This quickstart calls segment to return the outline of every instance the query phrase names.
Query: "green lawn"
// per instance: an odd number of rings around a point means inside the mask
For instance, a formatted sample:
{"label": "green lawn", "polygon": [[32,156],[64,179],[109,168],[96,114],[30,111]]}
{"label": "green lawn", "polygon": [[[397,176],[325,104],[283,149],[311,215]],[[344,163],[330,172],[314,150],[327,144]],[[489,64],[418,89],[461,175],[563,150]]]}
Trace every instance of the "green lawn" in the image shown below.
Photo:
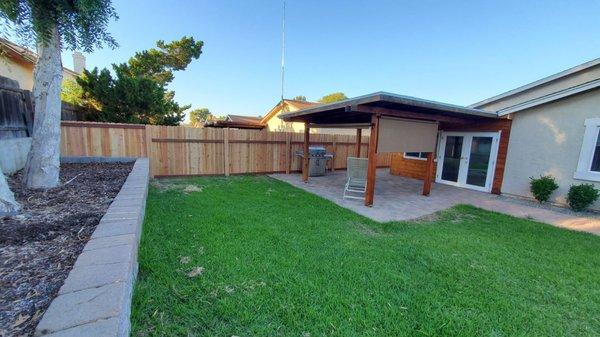
{"label": "green lawn", "polygon": [[[132,336],[437,336],[597,336],[600,332],[600,237],[555,228],[551,226],[464,206],[455,207],[428,221],[377,223],[311,194],[267,177],[244,177],[162,180],[150,190],[139,259],[140,269],[135,291],[132,318]],[[186,275],[195,269],[201,274],[193,277]],[[190,185],[201,187],[202,191],[191,191]]]}

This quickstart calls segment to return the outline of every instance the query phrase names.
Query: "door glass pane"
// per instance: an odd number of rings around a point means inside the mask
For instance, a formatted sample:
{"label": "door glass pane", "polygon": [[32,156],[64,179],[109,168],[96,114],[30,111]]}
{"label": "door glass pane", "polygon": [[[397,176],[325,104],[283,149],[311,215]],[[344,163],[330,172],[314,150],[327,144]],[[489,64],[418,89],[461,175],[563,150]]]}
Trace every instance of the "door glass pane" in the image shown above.
{"label": "door glass pane", "polygon": [[442,171],[442,180],[457,182],[459,173],[460,163],[462,152],[463,136],[446,136],[446,142],[444,152],[443,164]]}
{"label": "door glass pane", "polygon": [[599,133],[596,144],[592,161],[591,170],[591,171],[600,172],[600,133]]}
{"label": "door glass pane", "polygon": [[471,145],[466,184],[485,187],[487,176],[493,138],[491,137],[473,137]]}

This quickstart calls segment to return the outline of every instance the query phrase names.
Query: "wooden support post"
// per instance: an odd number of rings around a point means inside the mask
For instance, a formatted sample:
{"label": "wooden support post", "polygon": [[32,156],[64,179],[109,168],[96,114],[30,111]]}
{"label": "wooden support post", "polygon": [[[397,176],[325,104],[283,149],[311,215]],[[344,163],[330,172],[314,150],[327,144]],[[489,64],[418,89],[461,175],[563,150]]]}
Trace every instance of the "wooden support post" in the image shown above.
{"label": "wooden support post", "polygon": [[331,160],[331,171],[334,172],[335,172],[335,162],[337,150],[337,137],[335,134],[331,137],[333,137],[333,146],[332,144],[333,151],[333,157]]}
{"label": "wooden support post", "polygon": [[308,182],[309,168],[309,151],[310,133],[310,129],[307,122],[305,124],[304,134],[303,153],[302,178],[303,182]]}
{"label": "wooden support post", "polygon": [[376,178],[377,158],[377,148],[378,140],[379,124],[380,116],[373,114],[371,120],[371,129],[369,141],[368,154],[367,187],[366,185],[365,202],[365,206],[372,206],[374,201],[374,194]]}
{"label": "wooden support post", "polygon": [[292,157],[291,148],[291,138],[292,134],[290,132],[286,132],[286,146],[285,153],[286,159],[285,166],[286,164],[285,170],[286,174],[290,174],[291,168]]}
{"label": "wooden support post", "polygon": [[358,158],[360,158],[361,154],[361,143],[362,129],[357,129],[356,132],[356,139],[355,152],[355,156]]}
{"label": "wooden support post", "polygon": [[224,147],[224,152],[223,150],[224,156],[224,172],[225,176],[229,176],[230,174],[230,156],[229,135],[229,128],[225,128],[223,129],[224,135],[224,143],[223,141]]}
{"label": "wooden support post", "polygon": [[429,196],[431,188],[434,165],[434,154],[433,152],[429,152],[428,154],[427,152],[427,159],[425,176],[424,178],[422,194],[425,196]]}

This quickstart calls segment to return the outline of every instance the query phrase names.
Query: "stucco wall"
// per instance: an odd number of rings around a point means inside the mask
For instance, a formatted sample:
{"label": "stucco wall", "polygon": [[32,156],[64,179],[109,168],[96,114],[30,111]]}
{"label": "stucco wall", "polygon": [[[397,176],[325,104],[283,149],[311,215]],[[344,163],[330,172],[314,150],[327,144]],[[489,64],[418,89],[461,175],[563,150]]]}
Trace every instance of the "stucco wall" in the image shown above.
{"label": "stucco wall", "polygon": [[[15,61],[14,59],[1,56],[0,59],[0,75],[18,81],[19,85],[21,89],[32,90],[33,84],[33,64],[29,63]],[[63,80],[70,79],[75,79],[76,76],[71,72],[67,71],[63,71]]]}
{"label": "stucco wall", "polygon": [[19,63],[15,62],[11,59],[4,57],[0,57],[0,76],[8,77],[17,81],[21,89],[31,90],[33,85],[33,65],[29,64]]}
{"label": "stucco wall", "polygon": [[[584,122],[586,118],[600,117],[600,89],[590,91],[512,114],[513,120],[508,150],[502,193],[528,197],[532,197],[529,188],[529,177],[550,174],[555,177],[560,187],[553,196],[554,202],[564,204],[570,185],[583,183],[587,181],[573,179],[573,175],[576,170],[585,129]],[[600,201],[591,207],[600,211]],[[594,183],[599,189],[600,183]]]}

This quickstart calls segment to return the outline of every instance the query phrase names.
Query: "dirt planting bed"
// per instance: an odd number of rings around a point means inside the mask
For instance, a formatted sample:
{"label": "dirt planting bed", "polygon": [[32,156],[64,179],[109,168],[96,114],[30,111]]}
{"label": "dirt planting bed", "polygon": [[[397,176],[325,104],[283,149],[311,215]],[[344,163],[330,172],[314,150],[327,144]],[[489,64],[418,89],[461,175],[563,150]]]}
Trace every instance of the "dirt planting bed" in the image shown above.
{"label": "dirt planting bed", "polygon": [[7,178],[12,190],[24,209],[18,216],[0,218],[0,336],[30,336],[50,303],[60,288],[85,244],[128,176],[133,164],[113,164],[95,163],[91,164],[61,164],[61,186],[45,191],[39,190],[33,191],[24,189],[21,184],[21,172]]}

